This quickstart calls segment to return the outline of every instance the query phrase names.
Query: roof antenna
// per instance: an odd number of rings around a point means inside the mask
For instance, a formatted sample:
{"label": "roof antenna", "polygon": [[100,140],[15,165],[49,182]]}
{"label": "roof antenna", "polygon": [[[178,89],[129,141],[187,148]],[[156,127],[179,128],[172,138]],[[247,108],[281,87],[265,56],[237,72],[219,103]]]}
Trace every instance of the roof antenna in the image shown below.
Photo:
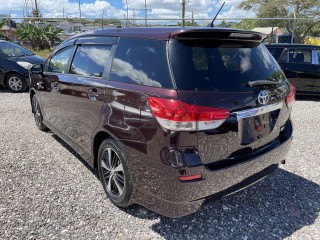
{"label": "roof antenna", "polygon": [[225,2],[223,2],[223,3],[219,10],[212,21],[210,25],[211,27],[212,28],[213,28],[213,24],[215,20],[219,14],[225,4]]}

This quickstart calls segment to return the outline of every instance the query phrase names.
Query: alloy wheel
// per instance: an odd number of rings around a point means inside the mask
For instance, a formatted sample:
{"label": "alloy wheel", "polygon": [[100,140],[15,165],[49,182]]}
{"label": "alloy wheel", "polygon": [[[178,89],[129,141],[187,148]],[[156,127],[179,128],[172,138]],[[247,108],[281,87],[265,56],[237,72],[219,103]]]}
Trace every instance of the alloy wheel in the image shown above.
{"label": "alloy wheel", "polygon": [[103,177],[107,192],[113,196],[118,198],[119,197],[123,194],[125,186],[125,177],[122,163],[119,157],[115,151],[111,148],[106,148],[103,153],[102,156],[101,162],[102,170]]}
{"label": "alloy wheel", "polygon": [[22,89],[23,85],[22,81],[19,77],[15,76],[13,76],[8,79],[8,84],[11,89],[15,91],[20,91]]}

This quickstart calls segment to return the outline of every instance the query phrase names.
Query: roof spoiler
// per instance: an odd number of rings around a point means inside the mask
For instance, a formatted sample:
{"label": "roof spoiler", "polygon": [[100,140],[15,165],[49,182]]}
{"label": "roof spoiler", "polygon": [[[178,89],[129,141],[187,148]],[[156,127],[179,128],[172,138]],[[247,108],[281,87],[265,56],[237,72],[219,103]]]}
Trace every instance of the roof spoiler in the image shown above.
{"label": "roof spoiler", "polygon": [[174,38],[178,40],[200,40],[221,41],[234,41],[251,42],[260,43],[268,36],[258,32],[239,30],[233,29],[205,28],[203,29],[181,29],[172,31],[169,38]]}

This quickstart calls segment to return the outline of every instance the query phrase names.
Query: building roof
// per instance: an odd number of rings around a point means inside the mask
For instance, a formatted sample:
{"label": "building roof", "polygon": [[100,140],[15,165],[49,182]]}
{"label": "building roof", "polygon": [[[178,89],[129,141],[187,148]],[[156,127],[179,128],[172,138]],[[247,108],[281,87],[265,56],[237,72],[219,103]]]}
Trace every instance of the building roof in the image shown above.
{"label": "building roof", "polygon": [[280,28],[278,27],[272,27],[274,28],[270,27],[257,27],[251,30],[253,31],[260,32],[264,34],[267,34],[268,35],[272,33],[272,31],[274,31]]}

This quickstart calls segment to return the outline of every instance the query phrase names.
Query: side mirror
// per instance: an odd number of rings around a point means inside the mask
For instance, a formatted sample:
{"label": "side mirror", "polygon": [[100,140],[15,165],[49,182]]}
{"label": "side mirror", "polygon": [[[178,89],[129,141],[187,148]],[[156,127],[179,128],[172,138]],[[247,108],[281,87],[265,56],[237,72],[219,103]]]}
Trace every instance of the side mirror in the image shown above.
{"label": "side mirror", "polygon": [[30,70],[31,73],[34,74],[43,74],[43,64],[36,64],[32,66]]}

